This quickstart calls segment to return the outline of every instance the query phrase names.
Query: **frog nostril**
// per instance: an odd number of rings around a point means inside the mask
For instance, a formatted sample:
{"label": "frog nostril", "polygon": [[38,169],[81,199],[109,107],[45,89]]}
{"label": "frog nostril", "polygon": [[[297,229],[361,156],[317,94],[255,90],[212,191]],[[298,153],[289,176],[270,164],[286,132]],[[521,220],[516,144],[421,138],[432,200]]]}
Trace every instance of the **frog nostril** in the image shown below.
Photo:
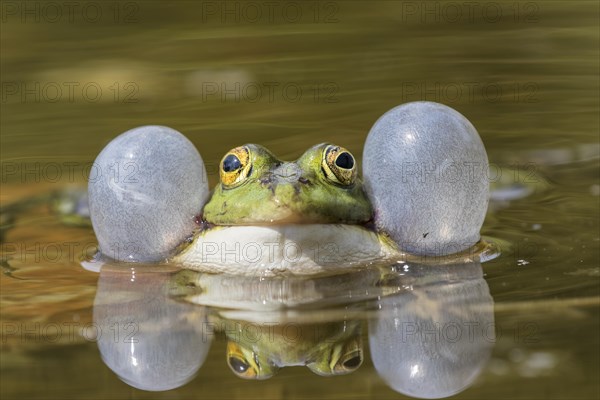
{"label": "frog nostril", "polygon": [[310,184],[310,181],[306,178],[302,176],[298,178],[298,182],[300,182],[302,184]]}
{"label": "frog nostril", "polygon": [[269,173],[268,175],[264,176],[260,179],[260,183],[264,185],[270,184],[272,181],[272,177]]}
{"label": "frog nostril", "polygon": [[302,176],[302,171],[296,164],[292,163],[284,163],[273,170],[273,175],[277,176],[277,177],[287,181],[296,180]]}

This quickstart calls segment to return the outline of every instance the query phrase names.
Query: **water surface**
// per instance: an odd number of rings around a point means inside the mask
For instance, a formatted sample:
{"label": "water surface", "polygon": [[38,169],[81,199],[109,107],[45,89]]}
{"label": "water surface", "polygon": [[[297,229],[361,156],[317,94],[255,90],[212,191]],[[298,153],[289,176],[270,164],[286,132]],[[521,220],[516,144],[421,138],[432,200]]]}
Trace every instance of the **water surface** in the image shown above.
{"label": "water surface", "polygon": [[[101,16],[63,11],[60,19],[41,3],[28,2],[34,10],[24,14],[22,2],[4,2],[1,27],[2,109],[1,116],[2,206],[67,187],[85,185],[86,170],[104,145],[119,133],[138,125],[163,124],[183,132],[198,148],[207,164],[211,185],[216,182],[216,165],[226,150],[247,142],[261,143],[283,159],[294,159],[315,143],[327,141],[343,145],[360,158],[365,137],[374,121],[389,108],[408,101],[429,100],[447,104],[465,115],[479,131],[497,175],[491,176],[492,184],[503,189],[493,200],[481,234],[500,245],[503,254],[494,260],[449,271],[425,270],[414,265],[363,271],[339,281],[228,283],[269,301],[253,310],[206,306],[205,300],[192,297],[196,286],[169,284],[173,271],[137,272],[143,278],[128,287],[113,276],[132,276],[126,265],[99,274],[82,268],[79,261],[93,253],[96,240],[90,227],[67,226],[42,203],[32,203],[13,218],[3,212],[1,296],[2,340],[2,398],[402,398],[411,393],[393,371],[399,366],[428,365],[454,377],[456,398],[598,398],[599,361],[599,125],[598,4],[594,2],[474,2],[472,15],[463,3],[434,3],[429,10],[423,2],[326,2],[288,3],[302,11],[298,18],[279,9],[271,19],[264,5],[256,22],[244,3],[228,2],[233,12],[223,12],[224,2],[168,2],[86,3],[101,10]],[[226,333],[216,332],[204,341],[197,341],[214,318],[256,328],[266,323],[303,327],[314,334],[318,324],[360,335],[365,360],[353,374],[324,379],[304,367],[283,368],[269,380],[252,383],[237,378],[226,365]],[[119,318],[109,304],[129,304],[140,325],[151,348],[161,348],[165,331],[172,345],[155,357],[166,362],[190,360],[199,364],[174,392],[141,392],[111,360],[130,332],[110,330],[112,321],[102,326],[101,315]],[[474,321],[493,328],[452,343],[454,323],[466,330]],[[405,330],[424,322],[435,333],[424,338]],[[426,376],[429,389],[442,385],[443,379]],[[302,341],[287,338],[287,355]],[[171,365],[162,364],[164,383],[168,381]],[[93,328],[105,326],[103,340]],[[291,301],[298,310],[280,310]],[[443,366],[454,359],[454,369]]]}

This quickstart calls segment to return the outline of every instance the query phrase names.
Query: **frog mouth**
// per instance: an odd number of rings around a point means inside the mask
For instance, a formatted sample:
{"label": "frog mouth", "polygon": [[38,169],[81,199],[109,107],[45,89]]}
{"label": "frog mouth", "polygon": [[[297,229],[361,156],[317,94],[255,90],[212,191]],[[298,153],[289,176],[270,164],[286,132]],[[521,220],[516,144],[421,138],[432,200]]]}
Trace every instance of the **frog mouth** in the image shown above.
{"label": "frog mouth", "polygon": [[321,215],[309,215],[290,212],[288,215],[268,220],[247,221],[240,223],[218,224],[207,221],[202,214],[197,215],[194,220],[200,231],[205,231],[217,227],[251,226],[273,226],[306,225],[344,225],[361,227],[375,232],[375,225],[373,217],[366,221],[352,221],[334,220],[328,221],[323,219]]}

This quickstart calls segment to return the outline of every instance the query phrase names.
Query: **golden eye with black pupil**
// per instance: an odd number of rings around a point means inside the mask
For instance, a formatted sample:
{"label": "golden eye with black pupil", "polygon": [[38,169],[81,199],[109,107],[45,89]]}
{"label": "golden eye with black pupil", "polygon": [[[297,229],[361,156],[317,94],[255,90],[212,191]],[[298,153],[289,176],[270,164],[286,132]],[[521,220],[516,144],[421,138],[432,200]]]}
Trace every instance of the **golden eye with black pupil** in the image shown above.
{"label": "golden eye with black pupil", "polygon": [[223,158],[221,162],[220,175],[220,179],[225,188],[232,188],[240,185],[246,181],[252,170],[250,150],[246,146],[242,146],[230,150]]}
{"label": "golden eye with black pupil", "polygon": [[343,147],[328,145],[323,152],[322,169],[327,179],[334,183],[347,186],[353,184],[356,178],[357,173],[355,160],[351,153]]}

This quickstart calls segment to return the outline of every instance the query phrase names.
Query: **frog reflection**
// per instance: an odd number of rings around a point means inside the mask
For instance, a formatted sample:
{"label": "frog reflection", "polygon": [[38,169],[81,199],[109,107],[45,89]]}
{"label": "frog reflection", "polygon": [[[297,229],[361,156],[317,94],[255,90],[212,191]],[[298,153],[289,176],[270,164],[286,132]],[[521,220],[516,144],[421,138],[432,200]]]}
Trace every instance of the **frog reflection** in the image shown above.
{"label": "frog reflection", "polygon": [[359,368],[363,360],[362,342],[360,333],[361,326],[359,321],[344,321],[314,324],[279,323],[275,324],[265,323],[259,325],[254,323],[244,321],[222,320],[220,327],[227,337],[226,360],[230,369],[240,378],[261,380],[271,378],[281,367],[290,366],[305,365],[313,372],[319,375],[326,376],[347,374],[353,372]]}
{"label": "frog reflection", "polygon": [[[240,378],[262,380],[270,378],[283,366],[305,366],[318,375],[327,376],[347,374],[356,371],[363,362],[363,351],[361,334],[362,321],[354,316],[361,311],[348,303],[350,299],[357,301],[378,296],[382,292],[375,286],[380,277],[379,270],[374,269],[358,271],[343,275],[317,277],[310,279],[288,277],[284,279],[202,274],[194,271],[184,270],[173,276],[171,296],[186,302],[213,307],[208,318],[211,333],[221,332],[227,339],[225,360],[232,372]],[[314,308],[314,304],[322,304],[325,300],[330,305],[343,304],[341,311],[330,314],[319,308]]]}
{"label": "frog reflection", "polygon": [[441,398],[461,392],[471,385],[486,365],[495,341],[494,332],[493,300],[483,276],[481,263],[474,261],[451,265],[407,265],[365,270],[343,275],[306,279],[273,279],[203,274],[192,271],[172,269],[163,272],[140,268],[102,269],[94,309],[94,322],[105,332],[110,332],[114,325],[135,322],[139,328],[134,345],[113,340],[112,335],[103,335],[97,343],[105,363],[131,386],[147,390],[166,390],[178,387],[190,380],[204,362],[215,334],[223,334],[227,340],[224,358],[227,365],[239,378],[261,380],[271,378],[280,368],[288,366],[305,366],[318,375],[328,376],[352,373],[361,366],[364,356],[361,338],[362,324],[368,318],[369,348],[375,370],[390,388],[401,393],[420,398]]}

